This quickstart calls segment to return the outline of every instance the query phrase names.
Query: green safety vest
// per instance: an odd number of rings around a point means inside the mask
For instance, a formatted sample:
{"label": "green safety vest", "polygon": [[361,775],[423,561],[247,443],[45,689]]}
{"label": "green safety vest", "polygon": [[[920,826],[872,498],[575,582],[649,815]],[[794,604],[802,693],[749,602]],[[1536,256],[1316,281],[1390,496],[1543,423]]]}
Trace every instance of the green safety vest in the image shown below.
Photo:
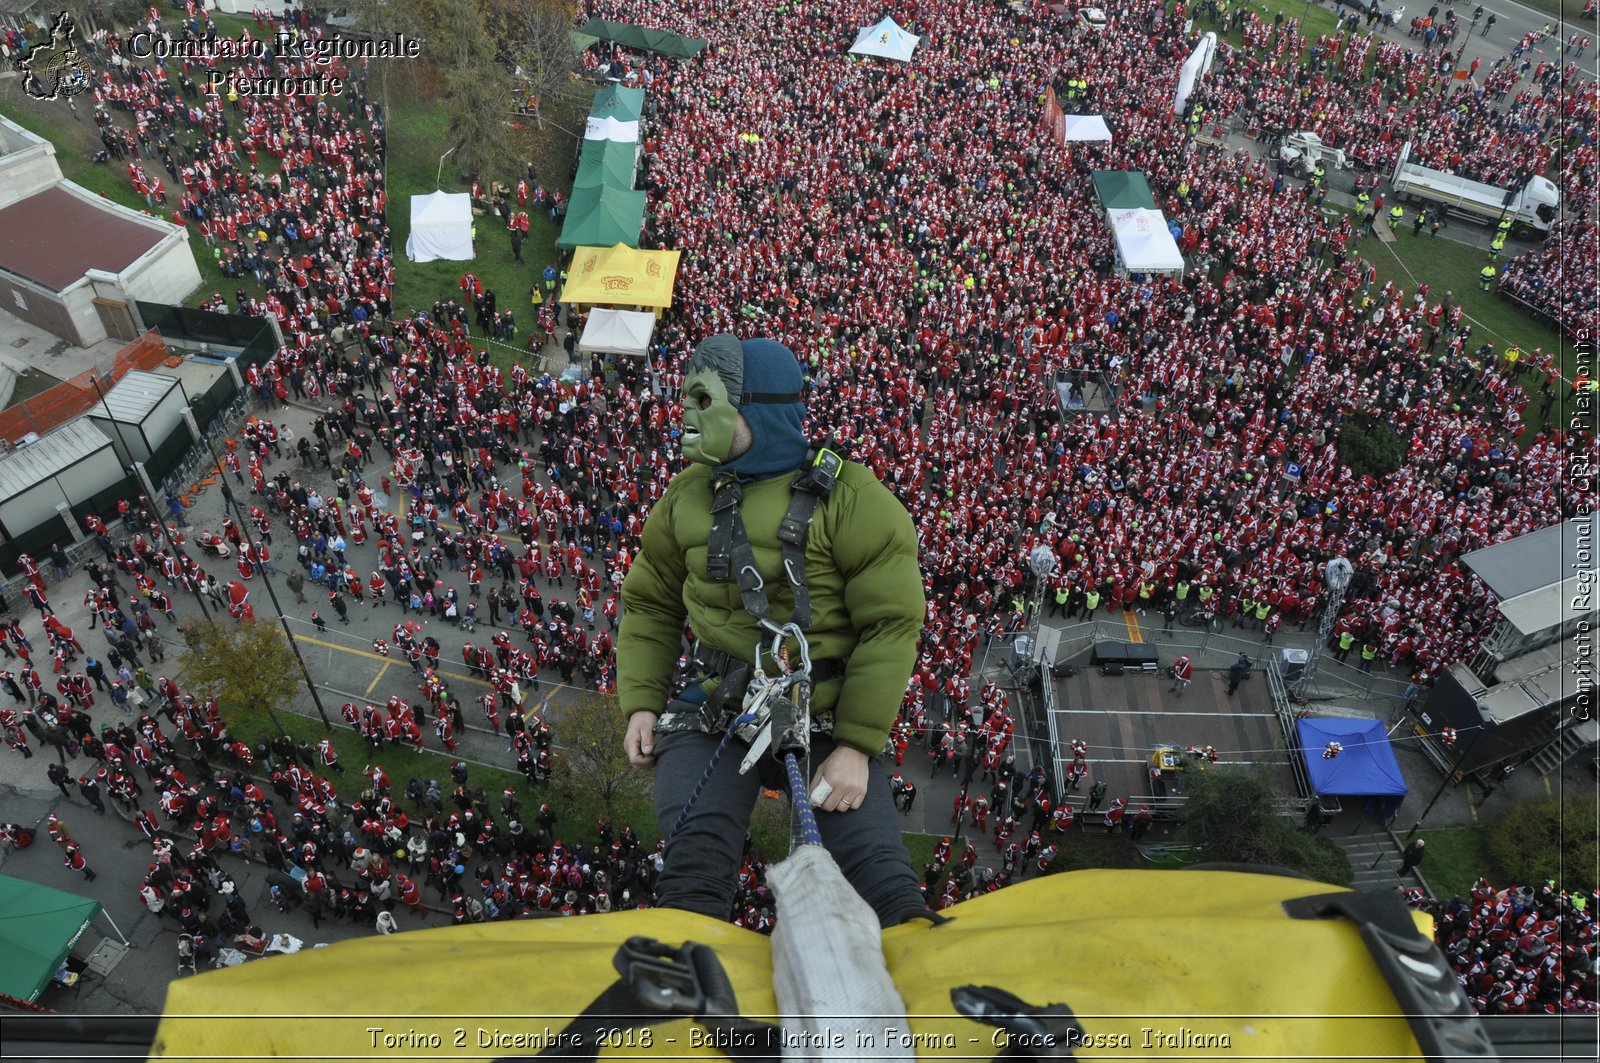
{"label": "green safety vest", "polygon": [[1346,632],[1340,636],[1339,643],[1340,650],[1347,651],[1352,648],[1354,639],[1352,633]]}
{"label": "green safety vest", "polygon": [[1060,587],[1055,592],[1055,601],[1059,604],[1064,604],[1068,601],[1070,594],[1069,590],[1065,587]]}
{"label": "green safety vest", "polygon": [[1365,660],[1372,660],[1376,658],[1377,648],[1373,645],[1369,643],[1364,645],[1361,656]]}
{"label": "green safety vest", "polygon": [[1178,601],[1186,601],[1190,590],[1190,583],[1181,580],[1177,585],[1175,591],[1175,596]]}
{"label": "green safety vest", "polygon": [[1090,590],[1085,594],[1085,607],[1090,612],[1095,611],[1100,603],[1101,597],[1098,591]]}
{"label": "green safety vest", "polygon": [[1203,604],[1207,602],[1214,592],[1212,588],[1207,585],[1201,585],[1198,591],[1199,600]]}
{"label": "green safety vest", "polygon": [[1483,268],[1480,272],[1480,276],[1486,280],[1492,280],[1496,275],[1497,271],[1495,267],[1491,265]]}
{"label": "green safety vest", "polygon": [[1392,208],[1390,212],[1391,217],[1397,220],[1403,219],[1404,213],[1403,208],[1397,205]]}
{"label": "green safety vest", "polygon": [[1255,604],[1253,600],[1248,598],[1241,598],[1240,607],[1241,613],[1248,614],[1254,610]]}
{"label": "green safety vest", "polygon": [[1271,611],[1271,605],[1267,602],[1261,602],[1256,609],[1256,618],[1263,621],[1267,619]]}
{"label": "green safety vest", "polygon": [[1142,600],[1148,600],[1153,595],[1154,583],[1142,583],[1139,592],[1139,598]]}

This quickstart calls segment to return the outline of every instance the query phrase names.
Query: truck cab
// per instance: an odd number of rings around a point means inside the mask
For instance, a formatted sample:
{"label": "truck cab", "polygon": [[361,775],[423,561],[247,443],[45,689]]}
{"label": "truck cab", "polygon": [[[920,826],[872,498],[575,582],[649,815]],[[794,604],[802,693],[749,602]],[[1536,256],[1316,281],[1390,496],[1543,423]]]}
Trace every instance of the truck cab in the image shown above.
{"label": "truck cab", "polygon": [[1286,136],[1277,150],[1279,158],[1288,165],[1297,176],[1304,179],[1312,175],[1320,162],[1329,171],[1347,169],[1352,164],[1343,150],[1325,145],[1317,134],[1312,132],[1297,132]]}

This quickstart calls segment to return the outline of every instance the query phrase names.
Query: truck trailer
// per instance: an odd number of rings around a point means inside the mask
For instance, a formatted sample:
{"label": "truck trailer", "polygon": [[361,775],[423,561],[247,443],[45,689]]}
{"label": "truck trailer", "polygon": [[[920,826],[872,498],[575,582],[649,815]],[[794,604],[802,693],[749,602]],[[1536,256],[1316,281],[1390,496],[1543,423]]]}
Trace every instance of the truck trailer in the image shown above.
{"label": "truck trailer", "polygon": [[1533,175],[1518,187],[1506,188],[1472,180],[1411,162],[1412,142],[1407,142],[1400,150],[1390,184],[1400,201],[1441,206],[1450,213],[1493,226],[1505,218],[1512,221],[1511,237],[1523,241],[1544,238],[1558,219],[1560,208],[1560,192],[1554,183],[1542,176]]}

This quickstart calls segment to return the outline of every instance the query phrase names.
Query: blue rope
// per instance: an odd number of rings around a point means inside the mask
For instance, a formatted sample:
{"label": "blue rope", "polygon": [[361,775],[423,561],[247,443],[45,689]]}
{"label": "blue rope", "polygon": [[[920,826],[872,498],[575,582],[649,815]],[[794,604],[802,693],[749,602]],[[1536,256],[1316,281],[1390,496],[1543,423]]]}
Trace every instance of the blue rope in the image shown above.
{"label": "blue rope", "polygon": [[756,719],[755,713],[747,713],[732,720],[718,746],[714,751],[707,766],[666,838],[669,842],[676,836],[685,824],[691,810],[715,771],[723,754],[733,738],[737,728]]}
{"label": "blue rope", "polygon": [[801,771],[798,758],[795,753],[786,753],[784,758],[787,771],[791,795],[799,827],[801,845],[822,846],[822,841],[807,787],[807,782]]}

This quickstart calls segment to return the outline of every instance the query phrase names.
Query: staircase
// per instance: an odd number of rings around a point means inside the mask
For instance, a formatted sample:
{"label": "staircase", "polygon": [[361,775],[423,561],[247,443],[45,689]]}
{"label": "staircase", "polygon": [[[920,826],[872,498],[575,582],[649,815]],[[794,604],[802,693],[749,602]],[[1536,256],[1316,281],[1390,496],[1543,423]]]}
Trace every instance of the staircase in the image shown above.
{"label": "staircase", "polygon": [[1412,872],[1403,877],[1396,874],[1401,862],[1401,848],[1390,831],[1378,828],[1349,835],[1333,834],[1333,839],[1347,852],[1354,873],[1350,886],[1357,890],[1387,890],[1396,887],[1427,886]]}
{"label": "staircase", "polygon": [[1553,742],[1542,749],[1529,760],[1529,767],[1542,777],[1557,773],[1567,761],[1584,749],[1593,745],[1600,739],[1600,724],[1593,719],[1582,723],[1564,728],[1560,731]]}

